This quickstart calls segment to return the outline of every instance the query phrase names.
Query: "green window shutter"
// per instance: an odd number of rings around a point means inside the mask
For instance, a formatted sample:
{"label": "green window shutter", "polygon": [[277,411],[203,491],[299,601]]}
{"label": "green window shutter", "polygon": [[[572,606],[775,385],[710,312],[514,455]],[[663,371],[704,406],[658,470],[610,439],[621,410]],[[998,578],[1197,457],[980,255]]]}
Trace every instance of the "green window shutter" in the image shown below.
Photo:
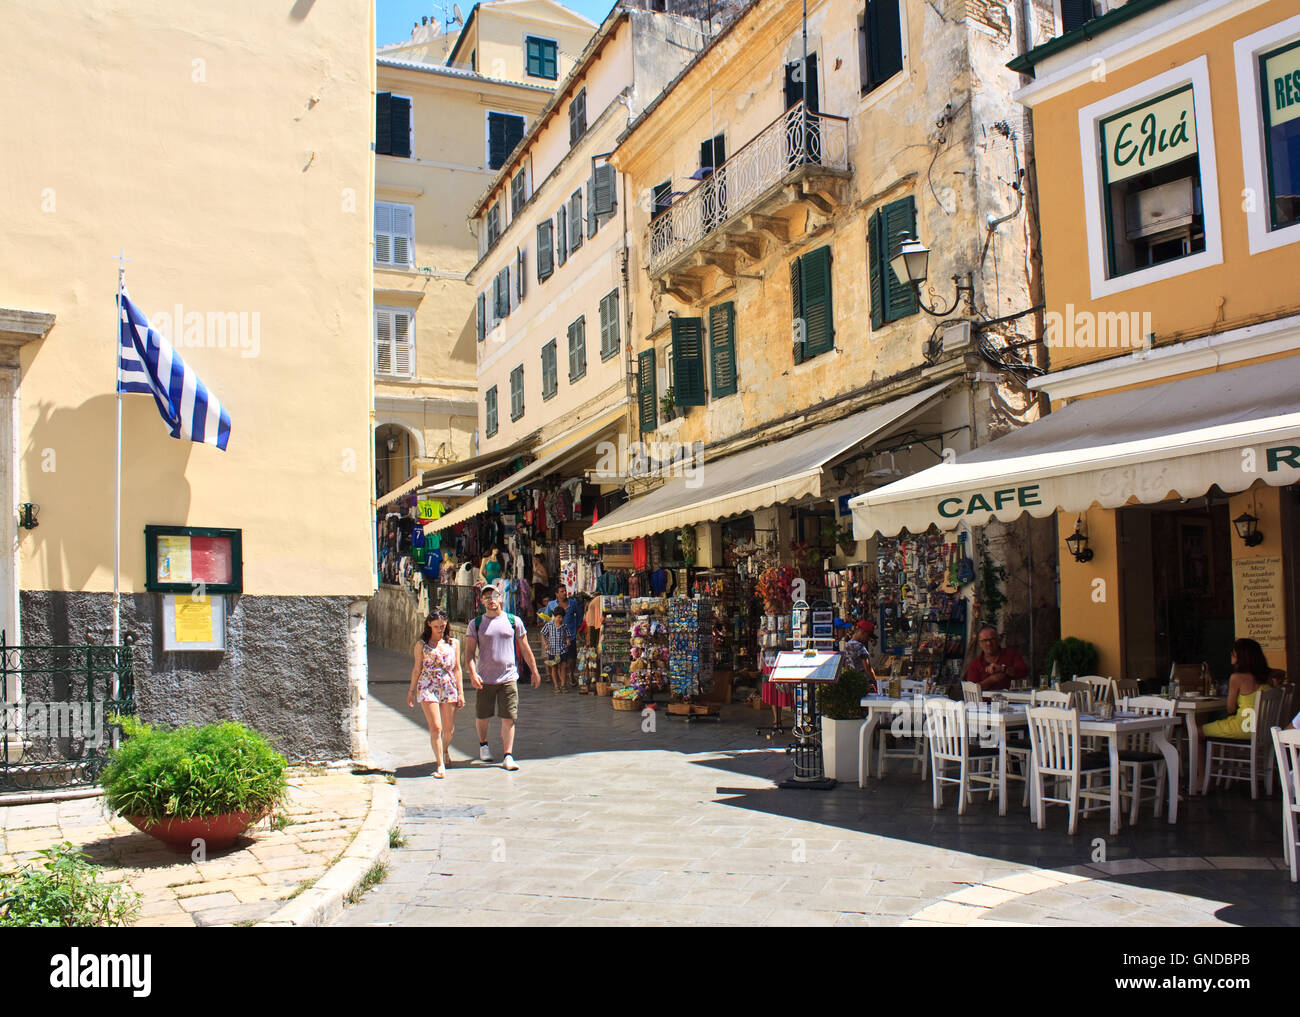
{"label": "green window shutter", "polygon": [[481,342],[485,339],[486,329],[486,299],[484,293],[478,293],[476,300],[476,335],[477,341]]}
{"label": "green window shutter", "polygon": [[600,224],[599,218],[596,213],[595,198],[595,173],[588,178],[586,185],[587,207],[587,238],[595,237]]}
{"label": "green window shutter", "polygon": [[805,354],[806,326],[804,315],[802,288],[802,272],[801,259],[797,257],[791,261],[790,268],[792,311],[792,331],[794,364],[802,363]]}
{"label": "green window shutter", "polygon": [[826,352],[833,348],[834,341],[830,247],[826,246],[810,252],[802,257],[802,290],[806,335],[805,358]]}
{"label": "green window shutter", "polygon": [[638,354],[638,388],[639,426],[641,433],[657,430],[657,405],[655,350],[651,349]]}
{"label": "green window shutter", "polygon": [[737,389],[734,331],[734,302],[728,302],[711,308],[709,314],[711,381],[712,397],[717,398],[736,393]]}
{"label": "green window shutter", "polygon": [[899,280],[889,263],[901,233],[916,235],[915,200],[911,195],[883,207],[882,211],[883,231],[881,250],[881,269],[885,284],[885,320],[894,321],[918,312],[916,293],[913,287]]}
{"label": "green window shutter", "polygon": [[604,218],[612,215],[616,208],[616,175],[614,167],[606,162],[596,167],[594,174],[594,188],[592,202],[592,211],[597,217]]}
{"label": "green window shutter", "polygon": [[497,389],[494,385],[487,392],[485,398],[485,431],[487,437],[494,437],[498,429],[497,404]]}
{"label": "green window shutter", "polygon": [[583,198],[581,188],[572,194],[569,203],[568,215],[569,219],[569,248],[570,252],[576,251],[583,244]]}
{"label": "green window shutter", "polygon": [[578,319],[570,325],[568,330],[569,350],[569,379],[572,383],[584,376],[586,372],[585,331],[585,317]]}
{"label": "green window shutter", "polygon": [[885,320],[884,311],[885,304],[881,257],[881,248],[882,214],[878,211],[870,217],[868,229],[870,295],[871,322],[873,330],[881,328]]}
{"label": "green window shutter", "polygon": [[556,252],[558,265],[563,266],[567,260],[568,246],[567,217],[567,205],[562,204],[558,211],[556,219]]}
{"label": "green window shutter", "polygon": [[553,232],[553,221],[549,218],[538,224],[536,229],[537,239],[537,278],[539,282],[544,281],[553,273],[554,267]]}
{"label": "green window shutter", "polygon": [[614,290],[601,300],[600,307],[601,356],[602,362],[616,355],[620,347],[620,333],[618,316],[619,300],[618,290]]}
{"label": "green window shutter", "polygon": [[687,406],[705,405],[706,400],[703,347],[703,322],[701,318],[678,318],[672,319],[673,362],[674,382],[674,400],[676,405]]}
{"label": "green window shutter", "polygon": [[511,392],[511,418],[513,422],[524,415],[523,366],[519,365],[512,370],[510,378]]}
{"label": "green window shutter", "polygon": [[376,127],[375,150],[376,154],[392,154],[391,133],[391,93],[381,92],[376,94]]}
{"label": "green window shutter", "polygon": [[543,399],[549,399],[557,393],[557,341],[553,339],[542,348],[542,377]]}

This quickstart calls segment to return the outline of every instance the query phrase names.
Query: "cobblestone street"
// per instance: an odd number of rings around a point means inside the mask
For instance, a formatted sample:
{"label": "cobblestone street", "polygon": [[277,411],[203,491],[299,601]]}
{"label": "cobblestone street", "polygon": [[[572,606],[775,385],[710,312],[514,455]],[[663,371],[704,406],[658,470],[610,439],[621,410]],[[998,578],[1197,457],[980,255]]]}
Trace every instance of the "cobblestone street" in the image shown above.
{"label": "cobblestone street", "polygon": [[494,766],[478,762],[471,701],[459,717],[447,779],[435,781],[425,727],[405,705],[407,665],[402,655],[371,651],[370,740],[375,761],[395,765],[406,813],[401,824],[407,846],[392,853],[389,878],[343,914],[339,925],[649,924],[854,925],[1025,923],[1039,925],[1300,925],[1300,894],[1282,867],[1277,802],[1253,802],[1233,791],[1184,804],[1176,828],[1145,814],[1137,827],[1107,839],[1104,818],[1088,817],[1069,838],[1062,809],[1051,810],[1048,829],[1039,832],[1016,807],[1005,818],[979,799],[960,819],[952,801],[939,813],[931,809],[929,784],[900,771],[864,790],[845,784],[830,792],[778,790],[772,783],[791,774],[789,757],[754,732],[765,714],[740,706],[726,707],[722,723],[685,725],[659,714],[653,731],[643,731],[641,714],[613,712],[607,699],[522,688],[516,774],[503,771],[493,722]]}

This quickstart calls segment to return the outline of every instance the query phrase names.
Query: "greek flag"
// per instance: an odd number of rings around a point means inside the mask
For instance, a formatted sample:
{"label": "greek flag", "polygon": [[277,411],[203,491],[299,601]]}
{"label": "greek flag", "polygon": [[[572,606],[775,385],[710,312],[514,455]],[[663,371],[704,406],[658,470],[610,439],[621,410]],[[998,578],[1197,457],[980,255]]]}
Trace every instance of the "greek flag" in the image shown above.
{"label": "greek flag", "polygon": [[118,391],[122,393],[152,394],[172,437],[216,446],[220,451],[227,448],[231,424],[229,415],[222,405],[174,349],[168,340],[150,327],[145,317],[122,290],[118,379]]}

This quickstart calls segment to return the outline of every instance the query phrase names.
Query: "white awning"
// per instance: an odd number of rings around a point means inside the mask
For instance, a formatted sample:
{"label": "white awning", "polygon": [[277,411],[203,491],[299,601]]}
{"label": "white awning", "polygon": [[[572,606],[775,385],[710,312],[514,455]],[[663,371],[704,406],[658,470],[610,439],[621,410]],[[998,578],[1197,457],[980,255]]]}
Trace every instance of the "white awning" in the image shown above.
{"label": "white awning", "polygon": [[932,523],[949,530],[962,522],[979,526],[994,518],[1004,522],[1026,513],[1042,518],[1058,510],[1079,513],[1096,503],[1104,508],[1202,496],[1215,484],[1226,493],[1237,493],[1260,479],[1275,487],[1300,482],[1300,358],[1294,357],[1077,401],[951,463],[939,465],[851,500],[856,538],[925,531]]}
{"label": "white awning", "polygon": [[377,508],[388,505],[404,495],[417,490],[421,484],[421,476],[417,473],[399,486],[390,491],[377,500],[375,504]]}
{"label": "white awning", "polygon": [[701,464],[688,464],[662,486],[617,508],[584,532],[586,545],[628,540],[705,521],[716,520],[808,497],[822,497],[822,466],[868,439],[883,437],[886,432],[899,427],[918,414],[953,383],[948,381],[777,442]]}

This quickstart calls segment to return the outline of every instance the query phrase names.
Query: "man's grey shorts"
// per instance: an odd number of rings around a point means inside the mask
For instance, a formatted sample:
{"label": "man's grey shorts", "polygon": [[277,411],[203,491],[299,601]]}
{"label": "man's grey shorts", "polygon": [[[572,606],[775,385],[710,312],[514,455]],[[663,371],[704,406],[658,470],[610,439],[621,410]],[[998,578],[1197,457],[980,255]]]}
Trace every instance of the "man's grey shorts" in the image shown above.
{"label": "man's grey shorts", "polygon": [[513,681],[497,684],[485,684],[476,693],[476,719],[486,719],[496,716],[513,721],[517,719],[518,697],[517,682]]}

